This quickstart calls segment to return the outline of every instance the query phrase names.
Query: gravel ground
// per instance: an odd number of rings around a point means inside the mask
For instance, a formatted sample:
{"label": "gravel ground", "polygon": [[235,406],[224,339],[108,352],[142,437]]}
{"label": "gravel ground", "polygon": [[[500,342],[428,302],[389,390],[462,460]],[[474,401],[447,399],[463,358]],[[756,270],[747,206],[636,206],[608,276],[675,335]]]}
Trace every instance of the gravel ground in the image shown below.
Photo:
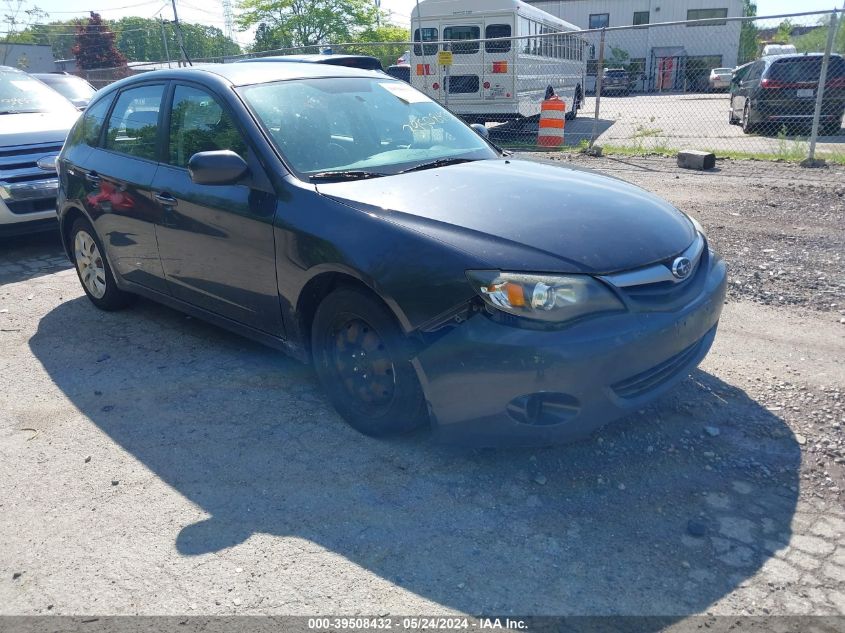
{"label": "gravel ground", "polygon": [[260,346],[145,300],[123,313],[101,313],[89,304],[51,237],[18,241],[0,247],[0,373],[10,377],[0,394],[0,614],[439,614],[444,613],[724,615],[845,614],[845,480],[842,389],[845,384],[845,327],[842,309],[842,171],[806,172],[784,165],[725,162],[716,174],[682,172],[665,159],[594,159],[568,159],[643,185],[697,216],[727,259],[734,280],[716,344],[699,370],[663,399],[576,445],[529,451],[469,451],[435,445],[426,433],[388,442],[364,438],[348,428],[327,404],[310,369]]}

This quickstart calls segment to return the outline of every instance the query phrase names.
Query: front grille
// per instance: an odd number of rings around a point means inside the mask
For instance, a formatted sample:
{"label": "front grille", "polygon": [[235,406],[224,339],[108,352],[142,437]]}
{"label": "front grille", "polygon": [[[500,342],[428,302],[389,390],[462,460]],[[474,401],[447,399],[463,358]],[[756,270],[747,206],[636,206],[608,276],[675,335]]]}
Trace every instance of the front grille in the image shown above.
{"label": "front grille", "polygon": [[62,147],[61,143],[43,143],[30,145],[0,147],[0,196],[11,212],[17,214],[24,214],[55,209],[56,176],[39,168],[37,162],[40,158],[58,153]]}
{"label": "front grille", "polygon": [[[631,309],[642,311],[674,311],[694,298],[702,290],[710,264],[710,255],[704,237],[698,236],[694,242],[682,253],[642,269],[603,276],[602,279],[616,288],[623,296]],[[672,273],[673,261],[680,256],[686,256],[692,263],[692,269],[688,277],[682,280],[676,279]]]}
{"label": "front grille", "polygon": [[647,370],[620,382],[615,383],[611,387],[618,397],[626,399],[635,399],[655,389],[675,376],[695,357],[704,341],[704,337],[681,352],[661,363]]}
{"label": "front grille", "polygon": [[37,161],[45,156],[58,154],[62,148],[62,143],[48,143],[44,144],[4,147],[0,147],[0,182],[11,183],[44,179],[48,174],[37,166]]}
{"label": "front grille", "polygon": [[22,214],[35,213],[43,211],[47,211],[55,209],[56,203],[55,198],[44,198],[46,199],[8,202],[7,206],[12,213],[17,214]]}

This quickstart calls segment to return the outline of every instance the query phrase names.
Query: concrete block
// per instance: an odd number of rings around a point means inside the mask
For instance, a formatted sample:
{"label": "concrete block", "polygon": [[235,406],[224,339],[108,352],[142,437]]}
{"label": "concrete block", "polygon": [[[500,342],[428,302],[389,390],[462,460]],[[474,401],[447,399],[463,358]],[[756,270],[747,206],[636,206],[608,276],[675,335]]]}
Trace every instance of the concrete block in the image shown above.
{"label": "concrete block", "polygon": [[677,165],[682,168],[698,170],[707,170],[715,168],[716,159],[713,153],[695,150],[681,150],[677,156]]}

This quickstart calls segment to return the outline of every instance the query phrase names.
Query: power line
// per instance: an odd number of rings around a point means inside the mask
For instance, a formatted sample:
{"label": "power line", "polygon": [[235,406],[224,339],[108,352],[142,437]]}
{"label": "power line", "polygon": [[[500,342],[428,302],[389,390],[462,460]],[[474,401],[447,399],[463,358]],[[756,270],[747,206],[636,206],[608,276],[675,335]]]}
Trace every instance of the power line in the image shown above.
{"label": "power line", "polygon": [[92,12],[95,13],[100,13],[108,11],[116,11],[150,5],[158,4],[161,0],[147,0],[146,2],[118,7],[111,7],[103,9],[95,9],[80,11],[52,11],[48,12],[49,15],[54,14],[81,14],[79,13],[87,14]]}

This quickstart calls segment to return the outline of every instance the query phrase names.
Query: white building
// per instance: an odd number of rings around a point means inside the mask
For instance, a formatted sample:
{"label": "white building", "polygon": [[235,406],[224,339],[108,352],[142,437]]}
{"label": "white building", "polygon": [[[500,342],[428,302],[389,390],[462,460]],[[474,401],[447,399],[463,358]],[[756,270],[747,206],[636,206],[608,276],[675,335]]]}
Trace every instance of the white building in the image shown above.
{"label": "white building", "polygon": [[[743,16],[743,0],[525,0],[530,4],[585,29],[611,28],[606,34],[605,67],[626,66],[634,77],[636,90],[697,90],[705,88],[710,69],[717,67],[734,67],[738,64],[741,22],[719,19]],[[645,26],[663,23],[705,19],[714,21],[703,25]],[[588,69],[590,75],[595,74],[599,35],[589,35],[596,56]],[[641,28],[612,30],[624,26],[637,26]]]}

